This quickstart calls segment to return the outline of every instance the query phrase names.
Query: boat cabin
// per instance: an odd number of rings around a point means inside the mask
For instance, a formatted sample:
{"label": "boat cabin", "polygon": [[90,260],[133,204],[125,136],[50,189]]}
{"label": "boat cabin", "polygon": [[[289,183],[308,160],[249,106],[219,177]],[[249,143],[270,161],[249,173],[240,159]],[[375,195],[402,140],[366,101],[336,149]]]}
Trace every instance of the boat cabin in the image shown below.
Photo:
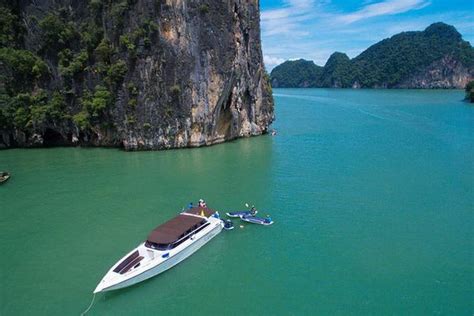
{"label": "boat cabin", "polygon": [[210,224],[205,219],[201,217],[185,215],[180,214],[174,218],[155,228],[149,235],[145,244],[146,247],[157,250],[169,250],[176,247]]}

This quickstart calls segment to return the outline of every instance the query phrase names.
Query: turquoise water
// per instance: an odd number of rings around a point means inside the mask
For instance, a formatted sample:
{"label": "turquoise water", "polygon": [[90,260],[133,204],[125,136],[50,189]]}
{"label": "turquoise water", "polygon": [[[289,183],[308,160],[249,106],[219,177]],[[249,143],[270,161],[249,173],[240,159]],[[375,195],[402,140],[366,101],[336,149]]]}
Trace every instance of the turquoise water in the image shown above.
{"label": "turquoise water", "polygon": [[1,315],[77,315],[86,309],[92,297],[92,291],[104,274],[117,260],[143,240],[151,229],[173,216],[191,200],[204,197],[210,206],[222,211],[242,208],[245,202],[254,203],[262,214],[271,214],[276,224],[269,227],[247,224],[230,232],[223,232],[190,258],[167,272],[133,287],[97,295],[89,315],[191,314],[196,315],[299,315],[303,314],[356,315],[473,315],[474,309],[474,107],[462,102],[463,91],[275,89],[277,137],[263,136],[200,149],[128,153],[113,149],[62,148],[0,151],[0,169],[10,170],[14,176],[0,190]]}

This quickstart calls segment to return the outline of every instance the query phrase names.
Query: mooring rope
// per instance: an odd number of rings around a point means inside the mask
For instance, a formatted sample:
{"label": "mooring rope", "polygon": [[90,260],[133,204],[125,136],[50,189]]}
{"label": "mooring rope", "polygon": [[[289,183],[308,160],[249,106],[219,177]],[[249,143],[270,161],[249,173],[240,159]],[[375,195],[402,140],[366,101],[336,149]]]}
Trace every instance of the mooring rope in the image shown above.
{"label": "mooring rope", "polygon": [[92,300],[88,308],[82,313],[81,312],[81,316],[85,315],[91,308],[93,304],[95,299],[96,293],[94,293]]}

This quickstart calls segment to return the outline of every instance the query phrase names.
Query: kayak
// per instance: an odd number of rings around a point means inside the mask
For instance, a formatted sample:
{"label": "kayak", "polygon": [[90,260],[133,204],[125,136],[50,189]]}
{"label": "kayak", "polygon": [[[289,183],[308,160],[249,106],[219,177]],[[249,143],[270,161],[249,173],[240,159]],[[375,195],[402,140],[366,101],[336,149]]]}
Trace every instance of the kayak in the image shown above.
{"label": "kayak", "polygon": [[263,225],[267,226],[273,224],[273,222],[272,220],[268,218],[264,218],[252,216],[243,216],[242,215],[241,220],[252,223]]}
{"label": "kayak", "polygon": [[227,220],[222,220],[223,224],[224,222],[224,227],[222,227],[226,230],[230,230],[234,229],[234,226],[231,220],[225,219]]}
{"label": "kayak", "polygon": [[[249,211],[237,211],[235,212],[227,212],[226,214],[227,216],[236,218],[246,216],[252,216],[251,212]],[[254,214],[259,213],[256,210]]]}

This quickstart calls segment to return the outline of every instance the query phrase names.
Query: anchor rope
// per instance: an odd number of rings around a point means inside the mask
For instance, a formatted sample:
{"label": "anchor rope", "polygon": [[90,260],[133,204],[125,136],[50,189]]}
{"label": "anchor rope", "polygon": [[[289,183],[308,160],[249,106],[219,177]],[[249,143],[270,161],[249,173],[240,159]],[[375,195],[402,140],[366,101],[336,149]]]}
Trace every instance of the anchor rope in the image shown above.
{"label": "anchor rope", "polygon": [[92,300],[88,308],[82,313],[81,312],[81,316],[84,316],[91,308],[93,304],[95,299],[96,293],[94,293]]}

